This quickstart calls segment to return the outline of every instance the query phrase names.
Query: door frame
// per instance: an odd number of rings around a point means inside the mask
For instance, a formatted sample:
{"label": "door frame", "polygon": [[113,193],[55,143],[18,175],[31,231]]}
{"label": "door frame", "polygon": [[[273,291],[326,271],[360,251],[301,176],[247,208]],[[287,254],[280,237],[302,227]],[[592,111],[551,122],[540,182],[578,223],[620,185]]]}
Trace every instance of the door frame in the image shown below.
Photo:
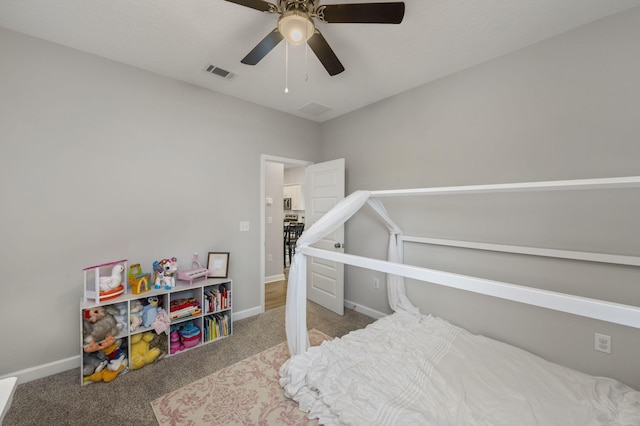
{"label": "door frame", "polygon": [[286,166],[305,167],[314,163],[311,161],[295,159],[265,154],[261,154],[260,161],[260,197],[259,201],[260,209],[260,257],[259,261],[260,269],[261,293],[260,313],[265,312],[265,274],[266,266],[265,262],[266,254],[266,230],[265,226],[266,222],[266,163],[280,163]]}

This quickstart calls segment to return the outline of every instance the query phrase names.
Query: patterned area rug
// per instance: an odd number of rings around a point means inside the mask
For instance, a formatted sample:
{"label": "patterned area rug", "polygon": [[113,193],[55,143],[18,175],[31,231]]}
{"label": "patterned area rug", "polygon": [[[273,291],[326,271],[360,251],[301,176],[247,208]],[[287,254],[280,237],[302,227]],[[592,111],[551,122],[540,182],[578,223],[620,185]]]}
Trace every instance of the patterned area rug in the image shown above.
{"label": "patterned area rug", "polygon": [[[286,341],[273,347],[150,402],[159,425],[318,425],[317,420],[308,420],[304,412],[300,411],[296,402],[285,397],[279,382],[279,368],[289,357]],[[318,345],[323,341],[332,338],[314,328],[308,332],[311,345]]]}

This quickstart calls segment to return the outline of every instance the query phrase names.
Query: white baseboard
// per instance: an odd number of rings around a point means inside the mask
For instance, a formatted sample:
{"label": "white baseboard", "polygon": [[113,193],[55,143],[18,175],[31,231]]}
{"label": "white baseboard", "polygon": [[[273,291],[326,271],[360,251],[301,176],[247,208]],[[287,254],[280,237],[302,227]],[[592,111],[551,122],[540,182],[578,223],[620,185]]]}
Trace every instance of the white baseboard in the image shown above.
{"label": "white baseboard", "polygon": [[[1,376],[0,379],[11,377],[17,377],[17,385],[72,369],[77,368],[80,375],[80,354],[72,357],[25,369]],[[363,314],[377,319],[388,315],[364,306],[358,305],[352,302],[345,300],[344,305],[346,308],[353,309]],[[262,307],[255,307],[238,312],[233,312],[233,322],[255,316],[263,313]],[[79,381],[81,376],[78,376]]]}
{"label": "white baseboard", "polygon": [[234,322],[240,320],[258,315],[264,312],[264,311],[260,306],[256,307],[245,310],[238,312],[233,312],[232,317],[233,315],[233,320]]}
{"label": "white baseboard", "polygon": [[17,377],[17,384],[20,384],[45,377],[65,371],[76,368],[78,369],[78,384],[80,384],[80,356],[78,355],[72,357],[25,369],[2,376],[0,378],[1,379],[9,377]]}
{"label": "white baseboard", "polygon": [[387,316],[388,314],[380,312],[362,305],[357,305],[356,303],[349,301],[345,299],[344,302],[344,307],[351,309],[368,316],[377,319]]}
{"label": "white baseboard", "polygon": [[269,283],[274,282],[281,281],[285,280],[285,275],[283,274],[279,274],[277,275],[276,275],[265,277],[264,283],[266,284]]}
{"label": "white baseboard", "polygon": [[[80,375],[80,355],[79,355],[29,368],[0,376],[0,379],[11,377],[17,377],[17,384],[20,384],[52,375],[72,369],[78,369],[78,375]],[[235,321],[251,317],[259,314],[263,312],[260,307],[253,308],[238,312],[233,312],[233,320]],[[80,376],[78,376],[78,382],[80,385]]]}

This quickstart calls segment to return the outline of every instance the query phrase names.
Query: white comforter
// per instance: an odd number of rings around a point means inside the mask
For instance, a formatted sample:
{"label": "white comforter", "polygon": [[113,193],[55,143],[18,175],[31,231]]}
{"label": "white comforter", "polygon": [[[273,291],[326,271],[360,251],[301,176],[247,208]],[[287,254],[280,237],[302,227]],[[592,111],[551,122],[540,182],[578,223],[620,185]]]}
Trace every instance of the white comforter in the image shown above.
{"label": "white comforter", "polygon": [[280,368],[281,382],[287,396],[298,402],[299,408],[326,425],[545,425],[640,425],[640,392],[611,379],[590,376],[546,361],[523,350],[485,337],[474,335],[441,319],[430,316],[417,317],[406,313],[396,313],[348,335],[309,349],[307,353],[292,357]]}

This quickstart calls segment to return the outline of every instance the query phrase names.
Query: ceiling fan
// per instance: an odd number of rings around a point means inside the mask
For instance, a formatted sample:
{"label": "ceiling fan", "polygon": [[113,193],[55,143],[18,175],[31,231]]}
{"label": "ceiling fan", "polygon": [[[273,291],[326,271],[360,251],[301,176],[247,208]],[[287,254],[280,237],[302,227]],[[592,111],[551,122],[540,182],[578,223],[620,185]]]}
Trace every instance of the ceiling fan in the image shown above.
{"label": "ceiling fan", "polygon": [[397,24],[401,23],[404,16],[405,6],[403,2],[336,4],[319,5],[316,0],[277,0],[277,5],[263,0],[225,0],[263,12],[279,13],[278,25],[250,52],[240,61],[248,65],[255,65],[261,60],[277,45],[284,39],[293,44],[307,43],[331,76],[339,74],[345,70],[343,66],[325,39],[315,25],[314,18],[326,23],[368,23]]}

